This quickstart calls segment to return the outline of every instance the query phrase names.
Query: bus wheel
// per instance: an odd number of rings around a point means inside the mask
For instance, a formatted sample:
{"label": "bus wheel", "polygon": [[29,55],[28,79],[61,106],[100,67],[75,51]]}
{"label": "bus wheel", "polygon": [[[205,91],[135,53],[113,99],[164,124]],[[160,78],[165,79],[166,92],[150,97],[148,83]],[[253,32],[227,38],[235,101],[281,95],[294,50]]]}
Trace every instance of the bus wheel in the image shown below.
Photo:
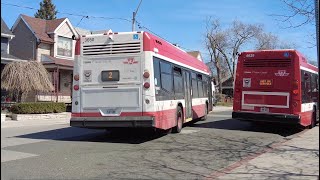
{"label": "bus wheel", "polygon": [[173,129],[173,133],[180,133],[182,129],[183,123],[183,115],[182,110],[180,106],[177,107],[177,111],[176,118],[177,124]]}
{"label": "bus wheel", "polygon": [[316,110],[314,107],[312,115],[311,123],[309,127],[309,129],[311,129],[316,126],[317,121],[316,118],[317,118],[316,115]]}
{"label": "bus wheel", "polygon": [[201,120],[204,121],[207,119],[208,109],[208,104],[206,104],[205,111],[205,113],[203,117],[201,117]]}

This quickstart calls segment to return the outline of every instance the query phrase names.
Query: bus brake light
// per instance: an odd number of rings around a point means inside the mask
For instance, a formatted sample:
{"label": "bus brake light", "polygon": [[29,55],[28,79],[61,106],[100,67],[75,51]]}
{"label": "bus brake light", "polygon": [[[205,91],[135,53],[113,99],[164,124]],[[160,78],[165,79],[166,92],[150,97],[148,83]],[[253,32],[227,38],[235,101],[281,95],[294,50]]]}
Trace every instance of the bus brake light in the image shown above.
{"label": "bus brake light", "polygon": [[79,85],[74,85],[74,90],[77,91],[79,90]]}
{"label": "bus brake light", "polygon": [[144,88],[148,89],[149,87],[150,89],[150,83],[149,82],[145,82],[144,84]]}
{"label": "bus brake light", "polygon": [[294,89],[296,90],[293,90],[293,94],[296,95],[298,95],[299,92],[298,89]]}

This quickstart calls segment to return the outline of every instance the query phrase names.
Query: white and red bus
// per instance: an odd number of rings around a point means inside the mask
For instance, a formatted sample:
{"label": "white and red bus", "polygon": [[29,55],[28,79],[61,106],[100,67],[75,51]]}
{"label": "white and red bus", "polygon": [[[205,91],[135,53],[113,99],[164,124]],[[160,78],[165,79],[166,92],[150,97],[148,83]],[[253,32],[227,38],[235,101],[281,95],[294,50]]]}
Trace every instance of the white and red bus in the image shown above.
{"label": "white and red bus", "polygon": [[235,87],[232,117],[236,119],[245,120],[256,122],[262,121],[265,122],[272,122],[292,124],[296,124],[311,128],[316,125],[319,114],[319,89],[318,68],[308,63],[301,53],[295,50],[261,50],[259,51],[251,51],[243,52],[239,55],[235,80]]}
{"label": "white and red bus", "polygon": [[109,33],[83,36],[76,42],[76,55],[74,67],[73,93],[72,100],[72,117],[70,121],[70,126],[89,128],[136,127],[151,127],[166,130],[172,128],[176,132],[180,132],[182,127],[183,123],[199,118],[206,118],[207,113],[212,110],[211,85],[210,71],[206,65],[201,61],[195,58],[179,48],[152,34],[147,32],[125,32],[121,33]]}

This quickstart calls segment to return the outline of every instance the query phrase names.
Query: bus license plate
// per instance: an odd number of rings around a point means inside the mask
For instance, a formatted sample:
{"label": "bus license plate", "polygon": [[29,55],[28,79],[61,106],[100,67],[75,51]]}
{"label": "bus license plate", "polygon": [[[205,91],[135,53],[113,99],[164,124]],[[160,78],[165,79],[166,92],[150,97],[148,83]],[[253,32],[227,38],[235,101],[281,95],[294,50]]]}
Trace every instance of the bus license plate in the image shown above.
{"label": "bus license plate", "polygon": [[260,110],[260,112],[269,112],[269,108],[265,107],[261,107]]}
{"label": "bus license plate", "polygon": [[116,114],[117,113],[116,109],[106,109],[104,113],[107,114]]}

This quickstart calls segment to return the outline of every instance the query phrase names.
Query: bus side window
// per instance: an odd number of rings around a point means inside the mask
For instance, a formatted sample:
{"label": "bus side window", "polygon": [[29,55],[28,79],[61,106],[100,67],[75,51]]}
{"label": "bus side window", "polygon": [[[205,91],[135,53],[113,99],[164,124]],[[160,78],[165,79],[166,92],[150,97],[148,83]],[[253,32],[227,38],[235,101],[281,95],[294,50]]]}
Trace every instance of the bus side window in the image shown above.
{"label": "bus side window", "polygon": [[174,90],[174,92],[175,98],[179,99],[183,99],[184,97],[184,92],[182,76],[182,72],[181,68],[177,67],[174,67],[173,70],[174,73],[173,74]]}
{"label": "bus side window", "polygon": [[171,64],[168,63],[163,61],[160,61],[161,80],[161,91],[163,92],[163,96],[162,100],[167,100],[172,99],[173,91],[173,81],[172,68]]}
{"label": "bus side window", "polygon": [[308,103],[312,102],[312,96],[311,77],[311,73],[303,70],[301,70],[301,89],[302,103]]}
{"label": "bus side window", "polygon": [[318,100],[319,93],[318,88],[318,75],[316,74],[311,74],[311,96],[312,102],[317,102]]}
{"label": "bus side window", "polygon": [[200,99],[202,96],[203,98],[203,88],[202,75],[201,74],[197,74],[198,91]]}
{"label": "bus side window", "polygon": [[192,73],[192,97],[195,98],[199,97],[198,91],[196,74],[194,73]]}
{"label": "bus side window", "polygon": [[159,60],[160,59],[154,58],[153,62],[154,70],[154,83],[156,87],[161,87],[160,71],[160,67]]}

